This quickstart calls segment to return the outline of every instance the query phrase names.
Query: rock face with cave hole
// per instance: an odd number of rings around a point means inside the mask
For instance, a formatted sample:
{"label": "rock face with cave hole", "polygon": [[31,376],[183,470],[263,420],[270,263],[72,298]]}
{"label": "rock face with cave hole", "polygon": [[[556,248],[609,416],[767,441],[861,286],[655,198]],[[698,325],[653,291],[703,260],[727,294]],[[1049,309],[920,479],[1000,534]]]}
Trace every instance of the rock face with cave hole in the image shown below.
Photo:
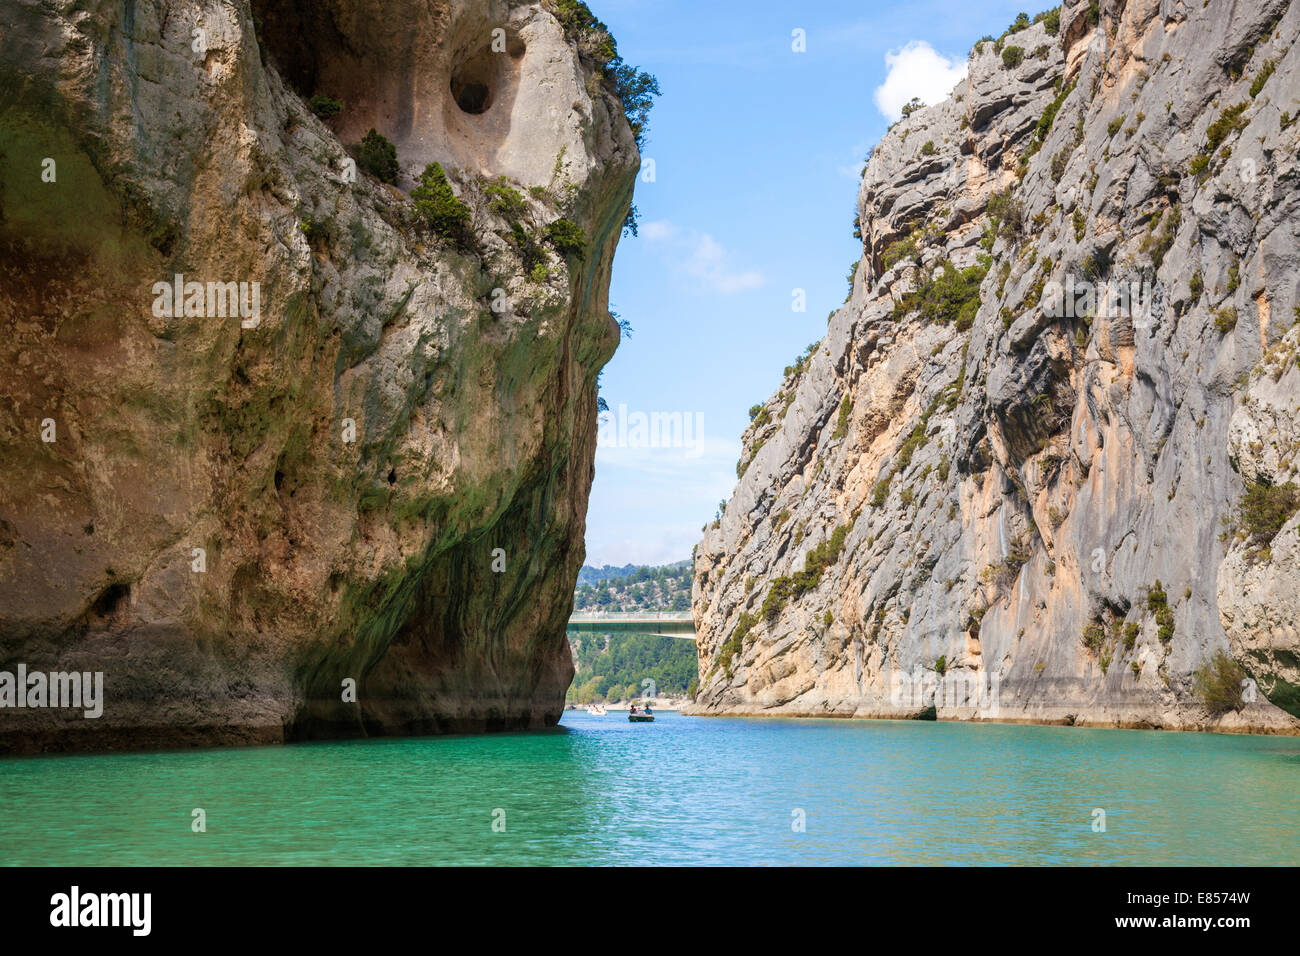
{"label": "rock face with cave hole", "polygon": [[[573,669],[563,631],[579,566],[596,437],[596,376],[618,342],[607,304],[609,270],[640,160],[624,115],[542,5],[460,0],[238,0],[182,13],[172,4],[99,5],[89,15],[22,0],[10,9],[1,51],[0,179],[0,317],[9,331],[0,344],[6,401],[0,409],[0,669],[103,671],[107,701],[98,721],[57,710],[8,711],[0,728],[0,752],[269,742],[313,737],[523,728],[556,722]],[[547,283],[532,282],[480,183],[507,176],[528,204],[527,222],[540,235],[565,194],[588,242],[582,259],[549,254]],[[416,225],[406,189],[435,160],[472,211],[473,248],[458,248]],[[198,305],[169,314],[156,290],[176,282],[258,284],[257,321]],[[349,182],[348,154],[372,127],[396,144],[401,171],[396,189],[362,173]],[[323,122],[306,105],[317,94],[341,101],[342,111]],[[192,51],[194,16],[201,18],[207,48]],[[46,157],[58,160],[54,182],[39,178]],[[492,571],[496,548],[505,550],[506,571]],[[498,286],[510,308],[489,308]]]}
{"label": "rock face with cave hole", "polygon": [[505,175],[527,186],[551,184],[557,156],[582,164],[591,154],[584,144],[594,121],[585,81],[555,20],[533,6],[511,7],[505,3],[469,4],[407,4],[412,9],[431,7],[424,18],[401,14],[383,0],[255,0],[253,7],[261,23],[266,57],[302,96],[327,95],[346,104],[333,126],[343,142],[358,142],[372,127],[395,143],[403,169],[401,182],[409,186],[427,163],[435,161],[492,176]]}

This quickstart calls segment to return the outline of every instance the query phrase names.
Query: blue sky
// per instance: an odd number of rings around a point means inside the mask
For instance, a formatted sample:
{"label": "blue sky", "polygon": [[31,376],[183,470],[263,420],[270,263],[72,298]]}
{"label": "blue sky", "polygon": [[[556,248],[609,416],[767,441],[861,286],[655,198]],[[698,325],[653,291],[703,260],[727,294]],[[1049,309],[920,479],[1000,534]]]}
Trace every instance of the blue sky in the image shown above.
{"label": "blue sky", "polygon": [[[863,3],[834,0],[800,5],[762,0],[588,0],[594,13],[609,25],[626,60],[657,75],[663,92],[652,114],[644,158],[654,160],[654,181],[637,183],[641,236],[622,240],[614,265],[610,307],[634,328],[604,372],[601,391],[617,417],[598,447],[586,538],[589,564],[662,563],[687,558],[704,525],[732,490],[748,408],[773,393],[786,365],[824,334],[828,314],[845,300],[849,269],[861,252],[851,230],[860,168],[869,148],[879,140],[899,106],[914,94],[935,103],[958,78],[972,44],[985,34],[1000,35],[1022,9],[1032,15],[1040,10],[1002,2]],[[636,416],[680,412],[698,429],[689,448],[644,447]],[[806,290],[806,312],[791,310],[795,288]],[[796,28],[806,34],[806,53],[791,49]]]}

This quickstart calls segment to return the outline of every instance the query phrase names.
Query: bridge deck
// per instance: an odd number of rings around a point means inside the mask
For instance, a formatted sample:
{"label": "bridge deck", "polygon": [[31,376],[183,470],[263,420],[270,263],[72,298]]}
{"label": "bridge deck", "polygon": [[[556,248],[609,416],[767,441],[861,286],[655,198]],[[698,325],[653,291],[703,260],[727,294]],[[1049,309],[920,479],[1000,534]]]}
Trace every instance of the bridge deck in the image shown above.
{"label": "bridge deck", "polygon": [[629,634],[633,633],[669,636],[694,641],[695,635],[693,620],[689,615],[651,615],[617,614],[606,615],[578,614],[570,618],[566,629],[572,633]]}

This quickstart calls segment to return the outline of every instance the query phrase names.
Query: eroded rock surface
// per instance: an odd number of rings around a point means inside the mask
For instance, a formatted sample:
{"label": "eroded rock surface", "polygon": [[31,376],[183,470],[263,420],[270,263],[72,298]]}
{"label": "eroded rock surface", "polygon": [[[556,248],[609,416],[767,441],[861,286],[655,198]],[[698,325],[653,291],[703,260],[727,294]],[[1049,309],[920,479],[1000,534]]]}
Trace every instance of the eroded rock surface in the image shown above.
{"label": "eroded rock surface", "polygon": [[[619,103],[543,3],[348,0],[80,3],[12,0],[0,15],[0,375],[0,669],[105,672],[105,713],[96,721],[60,710],[0,710],[0,747],[10,750],[271,741],[312,736],[529,727],[557,721],[573,668],[563,632],[579,567],[596,434],[596,376],[619,339],[607,307],[609,269],[640,159]],[[179,274],[187,281],[259,283],[260,319],[158,316],[153,285]],[[472,216],[473,249],[441,239],[421,222],[407,193],[427,162],[440,161]],[[348,153],[371,127],[395,141],[401,170],[396,187],[349,169]],[[546,227],[563,216],[586,233],[586,255],[562,256],[543,241]],[[541,268],[525,268],[514,221],[539,240]],[[501,176],[527,207],[503,212],[487,188]],[[316,93],[343,101],[339,115],[324,123],[305,104]]]}
{"label": "eroded rock surface", "polygon": [[[831,319],[826,336],[760,411],[744,437],[743,474],[720,522],[708,528],[695,556],[694,610],[700,635],[700,712],[913,717],[934,702],[938,717],[1294,732],[1300,545],[1293,513],[1266,552],[1248,549],[1224,524],[1257,474],[1276,484],[1295,476],[1300,375],[1295,361],[1300,278],[1300,7],[1282,0],[1207,5],[1103,0],[1094,20],[1085,2],[1066,2],[1055,34],[1042,22],[973,51],[968,76],[948,100],[911,114],[887,134],[867,165],[858,199],[864,251],[850,299]],[[1264,691],[1237,709],[1211,712],[1194,690],[1194,672],[1220,650],[1236,656]],[[1071,282],[1097,291],[1092,305],[1070,294]]]}

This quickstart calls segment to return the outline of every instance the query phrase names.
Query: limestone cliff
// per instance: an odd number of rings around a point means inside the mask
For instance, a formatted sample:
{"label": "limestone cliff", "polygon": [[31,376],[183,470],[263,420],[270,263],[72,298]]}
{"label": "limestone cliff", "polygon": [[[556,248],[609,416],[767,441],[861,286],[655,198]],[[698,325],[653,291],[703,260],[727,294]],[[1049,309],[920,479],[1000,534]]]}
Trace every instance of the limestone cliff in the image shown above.
{"label": "limestone cliff", "polygon": [[[0,12],[0,416],[0,670],[104,672],[105,704],[99,720],[62,710],[0,710],[0,750],[259,742],[316,736],[530,727],[556,722],[573,669],[564,633],[579,565],[596,436],[596,375],[619,341],[607,304],[609,270],[640,162],[634,136],[588,34],[544,2],[445,0],[108,0],[92,3],[9,0]],[[384,150],[357,151],[372,128],[396,145],[396,165],[386,177]],[[181,282],[185,307],[158,303],[171,283]],[[410,195],[432,162],[446,171],[423,181],[425,206]]]}
{"label": "limestone cliff", "polygon": [[[934,704],[938,717],[1295,732],[1300,574],[1300,520],[1293,485],[1300,462],[1298,345],[1300,306],[1300,6],[1283,0],[1190,4],[1137,0],[1071,1],[1052,14],[973,50],[967,77],[946,101],[913,112],[889,131],[866,165],[858,199],[863,252],[849,300],[831,318],[825,339],[789,369],[780,390],[753,414],[734,495],[696,550],[693,604],[700,637],[700,712],[914,717]],[[1196,673],[1221,651],[1236,659],[1250,675],[1229,707],[1199,691]]]}

